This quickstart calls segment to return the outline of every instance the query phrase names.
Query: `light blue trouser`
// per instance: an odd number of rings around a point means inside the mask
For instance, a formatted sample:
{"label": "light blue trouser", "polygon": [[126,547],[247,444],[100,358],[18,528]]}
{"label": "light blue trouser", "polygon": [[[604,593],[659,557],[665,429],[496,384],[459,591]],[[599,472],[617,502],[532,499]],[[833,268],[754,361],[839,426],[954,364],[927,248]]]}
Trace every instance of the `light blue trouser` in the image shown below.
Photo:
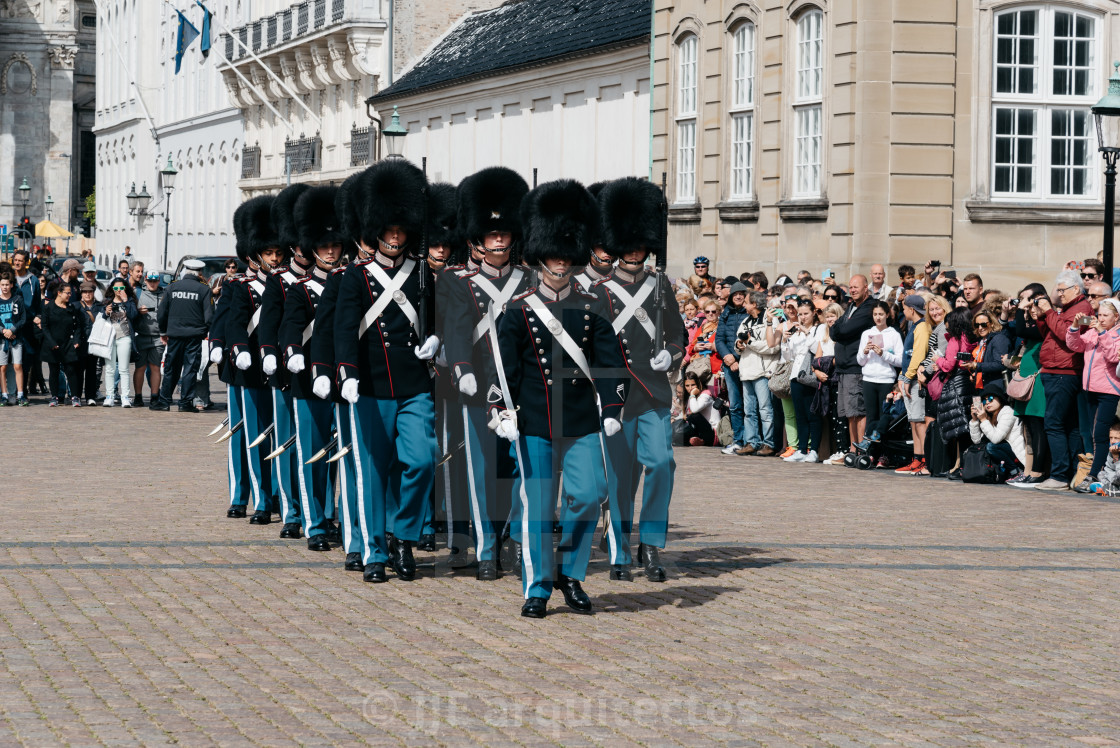
{"label": "light blue trouser", "polygon": [[[245,507],[253,496],[253,489],[250,482],[247,456],[245,448],[245,428],[243,426],[227,440],[227,468],[229,479],[230,503],[231,507]],[[243,413],[241,403],[241,388],[227,385],[229,425],[230,429],[242,422]]]}
{"label": "light blue trouser", "polygon": [[746,444],[759,448],[764,445],[775,449],[775,434],[774,413],[768,377],[759,377],[758,379],[741,381],[744,398],[744,426],[746,434]]}
{"label": "light blue trouser", "polygon": [[[299,499],[295,488],[298,478],[293,462],[294,450],[289,448],[272,461],[273,480],[280,493],[282,521],[286,524],[293,523],[302,524]],[[274,430],[273,434],[275,446],[283,445],[294,433],[294,408],[292,396],[290,392],[272,388]]]}
{"label": "light blue trouser", "polygon": [[675,467],[669,409],[648,410],[635,418],[623,418],[621,432],[605,439],[608,458],[609,519],[607,525],[611,564],[631,564],[630,541],[633,522],[636,489],[644,466],[643,500],[639,523],[640,543],[665,548],[670,503],[674,482]]}
{"label": "light blue trouser", "polygon": [[461,406],[461,416],[466,436],[465,453],[467,465],[467,484],[474,529],[476,556],[479,561],[496,561],[495,549],[497,538],[510,518],[513,491],[518,472],[515,459],[512,454],[510,442],[497,436],[487,426],[486,409],[474,406]]}
{"label": "light blue trouser", "polygon": [[295,452],[295,466],[298,476],[299,494],[304,533],[308,537],[325,534],[329,507],[333,502],[334,490],[330,478],[330,467],[324,459],[309,465],[305,462],[326,445],[330,437],[332,409],[331,403],[318,398],[308,400],[293,397],[296,439]]}
{"label": "light blue trouser", "polygon": [[[399,540],[416,542],[421,534],[426,504],[432,489],[437,446],[434,431],[434,407],[432,394],[423,393],[408,398],[384,399],[363,396],[349,408],[355,435],[357,481],[360,494],[359,517],[362,533],[363,563],[385,563],[388,559],[385,533],[388,526]],[[389,496],[395,497],[396,511],[387,516],[387,507],[393,504]]]}
{"label": "light blue trouser", "polygon": [[273,497],[272,472],[262,459],[272,450],[272,438],[267,438],[256,447],[250,448],[249,445],[267,428],[271,421],[271,388],[240,387],[241,407],[244,426],[242,430],[249,478],[252,489],[254,511],[271,512]]}
{"label": "light blue trouser", "polygon": [[451,452],[452,456],[437,468],[435,478],[435,504],[443,507],[446,523],[446,542],[448,547],[464,551],[471,545],[470,528],[470,514],[467,461],[467,447],[465,443],[462,449],[457,448],[460,442],[465,442],[462,408],[457,399],[438,397],[436,401],[437,413],[437,435],[440,451],[445,454]]}
{"label": "light blue trouser", "polygon": [[[523,587],[525,597],[550,597],[556,572],[577,580],[585,579],[600,504],[606,496],[606,479],[603,469],[602,449],[598,432],[581,437],[550,440],[542,437],[526,436],[520,438],[516,446],[521,451],[524,479],[518,481],[518,497],[522,505],[519,528],[522,545]],[[557,475],[563,472],[560,521],[562,529],[561,538],[554,557],[553,531]]]}
{"label": "light blue trouser", "polygon": [[350,410],[348,406],[334,405],[335,428],[338,434],[338,451],[352,444],[352,451],[334,463],[337,467],[337,482],[339,486],[339,511],[344,549],[346,553],[362,552],[361,532],[358,519],[360,494],[357,487],[355,465],[356,447],[353,443],[350,420]]}

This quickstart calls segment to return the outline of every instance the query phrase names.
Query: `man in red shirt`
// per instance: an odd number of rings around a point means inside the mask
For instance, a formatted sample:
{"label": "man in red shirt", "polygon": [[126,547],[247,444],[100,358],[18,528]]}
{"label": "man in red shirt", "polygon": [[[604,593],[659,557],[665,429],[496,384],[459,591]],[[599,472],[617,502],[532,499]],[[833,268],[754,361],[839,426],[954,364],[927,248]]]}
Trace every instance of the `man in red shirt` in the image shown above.
{"label": "man in red shirt", "polygon": [[1075,353],[1065,344],[1066,330],[1080,327],[1081,317],[1094,315],[1092,308],[1084,293],[1084,284],[1077,272],[1066,270],[1057,276],[1054,298],[1057,309],[1046,296],[1038,295],[1033,300],[1040,313],[1038,320],[1043,339],[1040,352],[1041,380],[1046,397],[1044,426],[1051,453],[1051,477],[1036,486],[1043,490],[1068,490],[1077,465],[1077,452],[1080,441],[1078,434],[1077,398],[1080,387],[1080,376],[1083,363],[1081,354]]}

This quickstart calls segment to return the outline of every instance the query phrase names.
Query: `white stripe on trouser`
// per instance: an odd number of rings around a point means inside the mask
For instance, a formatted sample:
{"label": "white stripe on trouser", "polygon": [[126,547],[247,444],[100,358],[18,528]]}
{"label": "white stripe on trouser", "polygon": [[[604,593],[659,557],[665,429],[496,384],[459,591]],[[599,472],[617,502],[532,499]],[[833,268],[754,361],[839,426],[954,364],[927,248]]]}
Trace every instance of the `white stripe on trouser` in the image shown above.
{"label": "white stripe on trouser", "polygon": [[[227,442],[227,466],[231,506],[237,506],[236,500],[239,496],[239,487],[235,475],[234,452],[234,440],[232,436]],[[233,402],[235,397],[232,386],[227,386],[227,402]],[[230,423],[229,428],[233,428],[236,424]]]}
{"label": "white stripe on trouser", "polygon": [[468,482],[472,513],[475,529],[476,554],[480,553],[483,547],[483,540],[482,536],[485,530],[482,523],[482,517],[477,488],[475,484],[475,472],[473,468],[473,463],[471,445],[471,425],[467,406],[463,405],[462,409],[464,425],[465,453],[467,462]]}
{"label": "white stripe on trouser", "polygon": [[[290,500],[284,488],[285,481],[282,475],[282,465],[278,456],[273,462],[276,478],[277,488],[280,494],[282,510],[282,520],[287,521],[290,509]],[[273,435],[276,446],[280,446],[279,434],[278,401],[283,395],[279,389],[272,389],[273,423]],[[289,480],[290,478],[290,466],[289,468]]]}
{"label": "white stripe on trouser", "polygon": [[[445,519],[447,527],[447,546],[450,548],[454,546],[453,539],[454,513],[451,492],[450,458],[441,467],[443,474],[445,495]],[[449,441],[449,432],[447,419],[448,415],[448,401],[444,400],[442,404],[443,415],[442,422],[442,451],[444,455],[448,454],[450,448]]]}
{"label": "white stripe on trouser", "polygon": [[612,565],[618,563],[618,544],[612,529],[612,520],[610,504],[610,490],[611,482],[610,478],[611,474],[608,465],[608,460],[605,442],[605,436],[601,430],[599,433],[599,440],[604,460],[605,477],[607,481],[606,485],[608,493],[607,511],[604,526],[604,531],[608,539],[609,553]]}
{"label": "white stripe on trouser", "polygon": [[350,403],[349,407],[350,417],[350,435],[352,447],[351,453],[354,457],[357,493],[357,503],[359,515],[359,522],[363,540],[362,557],[364,563],[371,563],[372,556],[370,548],[370,540],[365,511],[364,490],[364,476],[360,454],[361,446],[357,441],[357,416],[354,403]]}
{"label": "white stripe on trouser", "polygon": [[310,537],[311,518],[310,505],[310,496],[305,478],[305,469],[303,451],[303,442],[301,435],[299,412],[300,407],[293,398],[293,410],[298,464],[299,486],[301,504],[303,515],[304,536]]}
{"label": "white stripe on trouser", "polygon": [[[529,502],[525,486],[526,475],[525,464],[521,454],[520,444],[520,437],[512,441],[520,471],[519,490],[522,505],[521,540],[523,547],[522,558],[524,567],[523,574],[523,596],[528,599],[528,590],[534,577],[534,568],[531,561],[532,553],[524,544],[529,542]],[[548,541],[551,542],[551,534]]]}
{"label": "white stripe on trouser", "polygon": [[[344,547],[348,552],[351,547],[353,534],[352,525],[352,517],[350,516],[345,463],[348,456],[337,461],[340,492],[341,513],[343,518],[343,529]],[[336,449],[341,450],[346,446],[343,442],[344,435],[341,423],[340,408],[336,404],[335,409],[336,431],[338,439]],[[351,433],[350,437],[351,443],[353,438]]]}
{"label": "white stripe on trouser", "polygon": [[[254,469],[249,446],[250,442],[248,427],[248,415],[246,407],[246,387],[241,387],[242,431],[245,437],[241,440],[245,444],[246,468],[250,476],[250,481],[252,489],[255,510],[259,510],[261,503],[261,489]],[[254,408],[254,432],[259,428],[259,417]],[[269,507],[265,506],[264,511],[268,511]],[[258,434],[254,433],[255,438]]]}

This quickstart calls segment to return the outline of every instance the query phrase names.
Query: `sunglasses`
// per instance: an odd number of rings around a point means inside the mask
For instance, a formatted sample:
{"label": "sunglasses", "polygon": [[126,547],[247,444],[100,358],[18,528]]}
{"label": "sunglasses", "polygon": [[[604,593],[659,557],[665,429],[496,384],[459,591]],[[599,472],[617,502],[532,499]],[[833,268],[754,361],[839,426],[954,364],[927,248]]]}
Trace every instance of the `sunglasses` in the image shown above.
{"label": "sunglasses", "polygon": [[830,295],[826,294],[823,298],[826,300],[833,301],[838,301],[839,297],[835,295]]}
{"label": "sunglasses", "polygon": [[991,395],[990,395],[983,397],[982,402],[986,404],[991,402],[995,400],[995,396]]}
{"label": "sunglasses", "polygon": [[1082,272],[1084,273],[1080,273],[1080,277],[1084,280],[1085,279],[1094,279],[1098,277],[1098,274],[1094,273],[1086,273]]}
{"label": "sunglasses", "polygon": [[706,264],[697,264],[693,266],[696,268],[706,268],[709,266]]}
{"label": "sunglasses", "polygon": [[125,287],[121,286],[115,286],[110,290],[117,291],[122,291],[126,290]]}
{"label": "sunglasses", "polygon": [[978,322],[974,324],[974,329],[986,329],[989,327],[989,323],[983,322]]}
{"label": "sunglasses", "polygon": [[1090,293],[1089,298],[1096,299],[1102,299],[1109,298],[1109,294],[1091,294]]}

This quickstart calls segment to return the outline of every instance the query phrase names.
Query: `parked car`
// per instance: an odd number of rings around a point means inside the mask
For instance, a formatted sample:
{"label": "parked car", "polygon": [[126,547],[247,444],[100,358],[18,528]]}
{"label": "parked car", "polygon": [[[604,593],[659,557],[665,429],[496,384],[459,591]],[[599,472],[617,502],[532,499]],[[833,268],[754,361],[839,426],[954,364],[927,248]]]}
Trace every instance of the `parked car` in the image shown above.
{"label": "parked car", "polygon": [[224,274],[227,261],[234,260],[237,264],[239,273],[243,273],[247,268],[246,264],[234,256],[222,255],[186,255],[180,259],[172,275],[172,279],[181,277],[184,262],[189,259],[201,260],[206,267],[199,273],[205,281],[215,274]]}

